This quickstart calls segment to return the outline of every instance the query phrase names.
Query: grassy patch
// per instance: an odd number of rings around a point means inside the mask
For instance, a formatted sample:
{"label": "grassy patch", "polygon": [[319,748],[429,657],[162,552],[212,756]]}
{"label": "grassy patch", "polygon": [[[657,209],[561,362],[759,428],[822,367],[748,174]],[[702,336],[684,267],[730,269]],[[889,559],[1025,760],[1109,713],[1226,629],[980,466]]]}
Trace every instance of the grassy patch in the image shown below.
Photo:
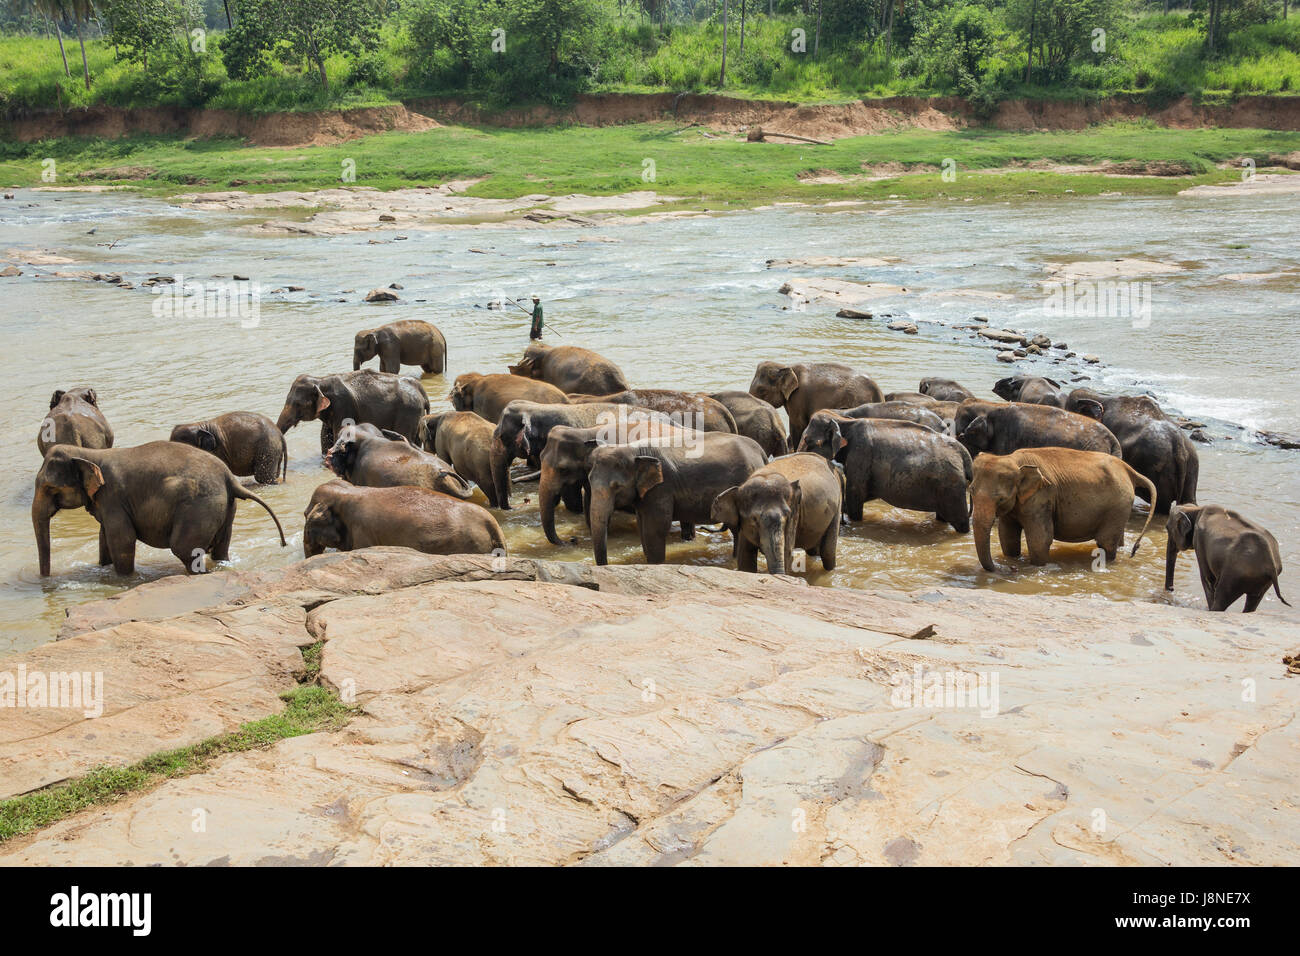
{"label": "grassy patch", "polygon": [[[250,191],[336,187],[344,159],[355,162],[356,185],[386,189],[482,177],[470,195],[507,199],[532,193],[606,195],[641,189],[678,197],[693,207],[714,204],[749,205],[773,201],[887,198],[905,184],[909,199],[938,194],[981,197],[1015,194],[1029,188],[1085,193],[1115,190],[1131,194],[1170,194],[1193,183],[1228,181],[1240,173],[1215,168],[1216,162],[1247,155],[1263,166],[1269,154],[1300,150],[1300,133],[1241,129],[1167,129],[1144,123],[1123,123],[1072,132],[1019,132],[980,128],[952,131],[907,130],[840,140],[825,147],[706,138],[698,128],[681,132],[674,125],[660,123],[596,128],[580,126],[514,129],[444,127],[420,133],[385,133],[337,145],[294,149],[250,148],[233,141],[198,141],[148,136],[114,140],[64,140],[0,146],[0,183],[40,185],[43,157],[56,159],[60,183],[75,182],[79,171],[115,165],[149,166],[158,170],[151,178],[126,184],[160,196],[194,189],[194,182],[219,191],[235,184]],[[978,172],[1032,163],[1093,164],[1108,161],[1183,163],[1194,177],[1128,179],[1022,171],[998,175]],[[920,175],[867,182],[872,170],[889,163],[934,170]],[[829,172],[847,181],[811,185],[799,176]],[[938,171],[947,158],[957,163],[957,182],[944,183]],[[654,181],[643,180],[647,159],[654,161]]]}
{"label": "grassy patch", "polygon": [[315,686],[304,686],[282,695],[287,705],[281,713],[242,725],[235,731],[188,746],[155,754],[127,767],[98,767],[85,775],[45,789],[0,802],[0,842],[40,829],[87,808],[108,804],[169,779],[186,776],[204,770],[221,755],[268,747],[281,740],[312,733],[334,731],[345,725],[355,711],[327,689]]}

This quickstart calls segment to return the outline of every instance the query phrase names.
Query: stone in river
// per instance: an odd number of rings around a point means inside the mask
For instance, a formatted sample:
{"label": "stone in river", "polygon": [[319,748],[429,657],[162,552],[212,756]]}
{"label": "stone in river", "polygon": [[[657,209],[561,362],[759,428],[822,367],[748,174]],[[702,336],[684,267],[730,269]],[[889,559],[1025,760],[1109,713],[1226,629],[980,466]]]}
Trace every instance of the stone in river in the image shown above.
{"label": "stone in river", "polygon": [[399,297],[393,292],[386,289],[373,289],[365,297],[365,302],[386,302],[397,301]]}

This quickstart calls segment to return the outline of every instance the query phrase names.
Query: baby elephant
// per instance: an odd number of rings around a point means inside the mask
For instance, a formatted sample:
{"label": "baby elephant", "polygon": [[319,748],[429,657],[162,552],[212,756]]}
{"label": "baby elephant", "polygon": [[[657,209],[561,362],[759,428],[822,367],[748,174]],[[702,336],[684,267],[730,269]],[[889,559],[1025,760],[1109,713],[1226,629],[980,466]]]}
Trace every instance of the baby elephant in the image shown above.
{"label": "baby elephant", "polygon": [[[1144,485],[1155,495],[1152,483],[1123,461],[1109,453],[1054,447],[1017,450],[1007,455],[981,454],[975,461],[971,493],[974,540],[981,565],[988,571],[996,571],[989,549],[991,527],[996,517],[1001,550],[1007,558],[1020,558],[1022,528],[1028,545],[1030,563],[1040,566],[1047,563],[1052,541],[1081,542],[1093,540],[1111,562],[1121,547],[1137,487]],[[1130,554],[1134,555],[1155,510],[1147,518]]]}
{"label": "baby elephant", "polygon": [[416,486],[443,493],[463,500],[472,497],[473,487],[439,457],[412,446],[401,435],[369,424],[345,426],[326,456],[326,465],[337,475],[355,485],[374,487]]}
{"label": "baby elephant", "polygon": [[62,444],[95,449],[111,448],[113,444],[113,431],[98,406],[97,394],[94,388],[82,386],[54,392],[49,404],[49,415],[42,421],[37,440],[42,457],[53,445]]}
{"label": "baby elephant", "polygon": [[357,486],[336,479],[319,486],[314,493],[305,512],[303,544],[305,557],[312,557],[329,548],[345,551],[375,546],[399,546],[430,554],[505,554],[505,544],[502,532],[494,517],[484,508],[419,487],[407,486],[370,488]]}
{"label": "baby elephant", "polygon": [[447,344],[443,333],[435,326],[425,321],[412,319],[393,322],[375,329],[358,331],[354,338],[353,371],[359,370],[364,363],[377,355],[380,359],[380,371],[397,374],[402,366],[420,366],[423,372],[440,374],[444,371],[447,353]]}
{"label": "baby elephant", "polygon": [[210,420],[174,426],[169,440],[190,445],[211,453],[227,465],[236,476],[253,476],[258,483],[270,484],[287,477],[287,443],[274,422],[264,415],[251,412],[230,412]]}
{"label": "baby elephant", "polygon": [[1190,549],[1195,550],[1206,601],[1210,611],[1225,611],[1242,595],[1246,596],[1244,613],[1255,611],[1271,585],[1281,603],[1291,606],[1280,594],[1278,582],[1282,567],[1277,541],[1270,532],[1236,512],[1217,505],[1171,505],[1167,524],[1168,538],[1166,560],[1165,589],[1172,592],[1174,569],[1178,553]]}
{"label": "baby elephant", "polygon": [[712,519],[725,525],[736,538],[738,569],[752,573],[757,571],[757,554],[761,550],[766,558],[768,574],[785,574],[790,569],[793,548],[800,547],[810,556],[819,556],[824,569],[829,571],[835,568],[842,497],[842,477],[832,464],[816,454],[797,453],[776,459],[756,471],[741,485],[729,488],[716,497],[712,506]]}
{"label": "baby elephant", "polygon": [[493,425],[473,412],[463,411],[449,411],[425,416],[419,423],[417,435],[423,448],[450,463],[456,474],[475,483],[486,496],[491,507],[497,507],[497,503],[491,468],[491,446],[494,430]]}

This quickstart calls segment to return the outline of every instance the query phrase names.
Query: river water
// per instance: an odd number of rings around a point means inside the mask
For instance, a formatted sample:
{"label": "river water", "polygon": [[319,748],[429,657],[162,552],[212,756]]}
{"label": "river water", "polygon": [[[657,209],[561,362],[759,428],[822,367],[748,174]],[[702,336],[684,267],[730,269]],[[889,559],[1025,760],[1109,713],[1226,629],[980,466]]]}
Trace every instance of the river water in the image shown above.
{"label": "river water", "polygon": [[[577,228],[501,226],[415,229],[324,237],[262,235],[249,228],[269,215],[194,210],[128,194],[24,192],[0,206],[0,249],[47,249],[75,261],[69,265],[23,267],[23,277],[0,279],[8,367],[0,385],[0,419],[8,448],[0,467],[0,654],[49,641],[68,607],[180,570],[172,554],[139,546],[136,575],[125,582],[97,564],[97,524],[84,512],[60,513],[53,522],[53,577],[39,579],[29,511],[39,456],[34,440],[53,389],[93,384],[121,447],[166,437],[173,424],[244,408],[275,417],[295,375],[348,370],[354,330],[401,318],[423,318],[438,324],[450,342],[449,374],[423,378],[435,407],[440,407],[456,373],[504,371],[528,342],[525,314],[481,308],[498,296],[542,295],[555,344],[581,344],[617,360],[635,386],[745,390],[759,360],[844,361],[873,376],[885,390],[913,390],[925,374],[956,378],[983,396],[1010,368],[952,325],[983,315],[993,324],[1040,331],[1104,362],[1087,370],[1094,388],[1145,391],[1225,437],[1201,451],[1200,500],[1234,507],[1270,527],[1283,548],[1283,593],[1300,600],[1300,453],[1262,445],[1224,424],[1295,431],[1300,412],[1295,339],[1300,323],[1300,223],[1293,195],[1132,199],[1119,196],[990,204],[899,201],[856,206],[778,208]],[[1164,534],[1157,521],[1137,556],[1094,571],[1090,545],[1056,545],[1050,565],[990,575],[979,568],[971,540],[924,516],[875,503],[841,536],[839,569],[827,574],[812,560],[811,584],[914,590],[943,585],[1204,606],[1192,554],[1183,555],[1172,598],[1162,589]],[[1151,278],[1151,321],[1048,316],[1042,286],[1047,263],[1139,257],[1180,264],[1182,271]],[[314,487],[330,477],[321,464],[314,422],[289,432],[289,482],[257,489],[284,521],[292,546],[280,549],[271,521],[254,503],[240,504],[231,563],[245,569],[281,566],[301,558],[302,511]],[[153,272],[211,282],[215,276],[248,275],[264,291],[256,327],[228,318],[158,318],[141,280]],[[835,306],[815,302],[801,312],[776,290],[788,277],[821,275],[904,286],[910,291],[874,304],[919,320],[919,336],[888,331],[882,322],[835,318]],[[577,543],[557,549],[547,544],[538,526],[534,486],[523,486],[503,526],[514,554],[590,561],[589,541],[580,522],[561,510],[559,533]],[[726,566],[730,539],[706,533],[669,546],[668,561]],[[768,269],[765,260],[816,256],[897,257],[886,267]],[[616,520],[611,562],[641,560],[631,517]],[[120,273],[137,288],[35,275],[58,269]],[[395,282],[403,286],[399,304],[364,305],[365,291]],[[1006,299],[971,298],[961,290],[1005,293]],[[1290,613],[1270,595],[1261,609]],[[1292,273],[1243,281],[1229,275]],[[292,283],[305,291],[269,294]]]}

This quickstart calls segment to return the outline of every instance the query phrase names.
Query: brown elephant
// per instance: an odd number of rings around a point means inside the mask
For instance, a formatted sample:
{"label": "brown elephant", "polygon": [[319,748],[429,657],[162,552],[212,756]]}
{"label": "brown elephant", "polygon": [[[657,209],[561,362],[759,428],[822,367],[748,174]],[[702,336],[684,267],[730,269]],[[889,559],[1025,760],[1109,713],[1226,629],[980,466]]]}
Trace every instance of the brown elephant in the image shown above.
{"label": "brown elephant", "polygon": [[350,425],[343,428],[336,442],[327,453],[326,464],[335,474],[355,485],[368,487],[417,486],[461,499],[469,499],[473,493],[473,487],[445,461],[410,444],[402,436],[367,425]]}
{"label": "brown elephant", "polygon": [[709,396],[724,405],[731,414],[736,426],[736,432],[756,441],[768,456],[777,457],[787,454],[789,449],[785,428],[775,408],[769,403],[746,392],[740,391],[721,391]]}
{"label": "brown elephant", "polygon": [[1123,458],[1155,485],[1159,501],[1157,506],[1160,511],[1167,510],[1176,501],[1186,504],[1195,504],[1199,477],[1199,456],[1193,443],[1176,423],[1170,419],[1155,401],[1146,396],[1107,396],[1086,388],[1078,388],[1070,392],[1066,400],[1067,410],[1098,420],[1115,435],[1121,447]]}
{"label": "brown elephant", "polygon": [[744,436],[719,433],[699,433],[694,449],[677,445],[663,446],[653,442],[600,446],[591,451],[588,479],[591,490],[591,522],[594,558],[598,566],[607,564],[608,523],[615,510],[635,510],[645,563],[664,563],[667,536],[673,520],[685,527],[710,522],[713,500],[726,489],[740,484],[767,461],[759,445]]}
{"label": "brown elephant", "polygon": [[174,426],[169,440],[193,446],[213,454],[230,468],[237,477],[253,476],[258,483],[275,483],[283,477],[287,479],[287,444],[283,435],[269,418],[258,413],[241,411],[226,413],[209,420]]}
{"label": "brown elephant", "polygon": [[1002,378],[993,385],[993,393],[1008,402],[1049,405],[1059,408],[1066,408],[1066,394],[1062,392],[1060,383],[1055,380],[1045,377],[1024,374]]}
{"label": "brown elephant", "polygon": [[835,568],[843,492],[843,478],[833,464],[816,454],[798,453],[776,459],[753,472],[745,482],[722,492],[712,503],[711,518],[727,527],[735,537],[738,570],[756,574],[759,550],[765,555],[768,574],[785,574],[790,567],[794,547],[802,548],[808,556],[818,556],[824,569],[829,571]]}
{"label": "brown elephant", "polygon": [[56,390],[50,399],[49,413],[42,422],[37,438],[38,448],[43,456],[50,447],[59,444],[98,449],[112,448],[113,442],[113,431],[99,407],[96,389],[86,386],[79,386],[64,390]]}
{"label": "brown elephant", "polygon": [[927,377],[920,380],[917,393],[939,401],[949,401],[957,403],[975,397],[971,391],[953,380],[939,377]]}
{"label": "brown elephant", "polygon": [[1270,532],[1235,511],[1216,505],[1182,505],[1174,502],[1169,511],[1165,579],[1165,589],[1172,592],[1175,564],[1179,553],[1189,549],[1195,550],[1202,585],[1209,611],[1224,612],[1240,597],[1245,596],[1244,614],[1254,612],[1271,586],[1282,604],[1291,605],[1281,596],[1278,580],[1283,569],[1277,540]]}
{"label": "brown elephant", "polygon": [[737,425],[731,414],[723,404],[703,393],[663,389],[630,389],[602,396],[573,393],[567,396],[571,404],[606,402],[640,407],[663,413],[683,427],[701,431],[737,433]]}
{"label": "brown elephant", "polygon": [[[1114,561],[1124,542],[1124,535],[1137,487],[1151,482],[1119,458],[1104,452],[1055,447],[1038,447],[1015,451],[1007,455],[981,454],[975,461],[971,491],[974,540],[980,563],[988,572],[997,570],[988,547],[992,523],[997,519],[1000,547],[1005,558],[1020,558],[1022,529],[1032,565],[1046,565],[1053,540],[1080,542],[1094,540],[1108,561]],[[1135,554],[1154,511],[1149,513],[1129,556]]]}
{"label": "brown elephant", "polygon": [[886,401],[877,403],[866,403],[853,408],[828,410],[838,415],[849,418],[893,419],[912,422],[941,433],[947,431],[947,422],[940,416],[923,405],[901,401]]}
{"label": "brown elephant", "polygon": [[452,389],[447,397],[455,410],[474,413],[494,425],[500,420],[501,414],[510,402],[518,399],[544,404],[567,404],[568,400],[564,392],[550,384],[506,373],[494,374],[464,373],[456,378]]}
{"label": "brown elephant", "polygon": [[1120,441],[1103,425],[1094,419],[1052,406],[1014,402],[1001,403],[968,400],[959,406],[953,427],[958,440],[975,456],[984,453],[1004,455],[1023,448],[1042,447],[1059,447],[1102,452],[1121,457]]}
{"label": "brown elephant", "polygon": [[349,424],[370,424],[397,432],[409,441],[415,441],[419,419],[429,411],[429,400],[420,382],[411,377],[369,370],[322,376],[300,375],[293,381],[276,425],[283,434],[300,422],[320,419],[322,424],[320,438],[322,455],[327,453],[342,428]]}
{"label": "brown elephant", "polygon": [[948,431],[952,434],[952,425],[961,402],[949,400],[939,400],[924,394],[915,392],[891,392],[884,396],[884,403],[903,403],[920,406],[938,416],[949,426]]}
{"label": "brown elephant", "polygon": [[869,402],[881,402],[884,396],[874,381],[846,365],[831,363],[799,364],[788,365],[777,362],[765,361],[759,363],[749,389],[749,393],[778,408],[785,408],[789,417],[789,444],[793,447],[798,443],[812,415],[821,409],[854,407]]}
{"label": "brown elephant", "polygon": [[497,503],[491,468],[491,446],[494,429],[491,423],[471,412],[449,411],[422,417],[419,427],[419,440],[424,450],[435,454],[449,463],[458,475],[475,483],[485,493],[490,507],[496,507]]}
{"label": "brown elephant", "polygon": [[181,443],[159,440],[132,448],[90,449],[60,444],[49,449],[36,479],[31,513],[37,543],[40,575],[50,575],[50,521],[58,511],[84,507],[99,523],[99,565],[112,564],[117,574],[128,575],[134,571],[136,542],[171,551],[190,574],[204,572],[203,554],[210,553],[216,561],[228,561],[237,500],[250,500],[264,507],[279,529],[281,546],[287,545],[278,518],[263,500],[243,487],[227,466],[211,454]]}
{"label": "brown elephant", "polygon": [[[540,457],[539,510],[543,531],[551,544],[562,544],[555,530],[555,514],[557,501],[563,500],[570,512],[589,514],[590,494],[588,479],[591,452],[597,447],[612,443],[633,443],[643,441],[685,444],[695,441],[700,433],[681,429],[664,421],[643,420],[630,423],[626,433],[614,441],[605,428],[556,425],[548,432],[545,447]],[[693,527],[683,527],[684,540],[693,537]]]}
{"label": "brown elephant", "polygon": [[315,491],[305,511],[303,543],[305,557],[313,557],[328,548],[344,551],[377,546],[399,546],[430,554],[505,554],[505,540],[498,523],[485,508],[420,487],[408,486],[380,487],[359,487],[338,479],[320,485]]}
{"label": "brown elephant", "polygon": [[550,346],[538,341],[528,345],[519,363],[508,367],[511,374],[544,381],[555,386],[565,393],[578,393],[588,395],[606,395],[624,391],[630,387],[623,373],[616,364],[593,351],[574,346]]}
{"label": "brown elephant", "polygon": [[440,374],[444,371],[448,349],[444,335],[436,326],[421,320],[410,319],[389,323],[378,328],[359,331],[354,338],[353,371],[359,370],[364,362],[379,356],[381,372],[398,373],[403,365],[420,367],[427,374]]}
{"label": "brown elephant", "polygon": [[949,523],[958,534],[968,532],[967,486],[972,473],[971,455],[954,439],[917,423],[891,419],[849,419],[824,410],[815,413],[799,444],[799,452],[813,452],[826,459],[843,463],[845,474],[844,512],[852,522],[862,520],[864,503],[878,498],[895,507],[934,513],[939,520]]}

